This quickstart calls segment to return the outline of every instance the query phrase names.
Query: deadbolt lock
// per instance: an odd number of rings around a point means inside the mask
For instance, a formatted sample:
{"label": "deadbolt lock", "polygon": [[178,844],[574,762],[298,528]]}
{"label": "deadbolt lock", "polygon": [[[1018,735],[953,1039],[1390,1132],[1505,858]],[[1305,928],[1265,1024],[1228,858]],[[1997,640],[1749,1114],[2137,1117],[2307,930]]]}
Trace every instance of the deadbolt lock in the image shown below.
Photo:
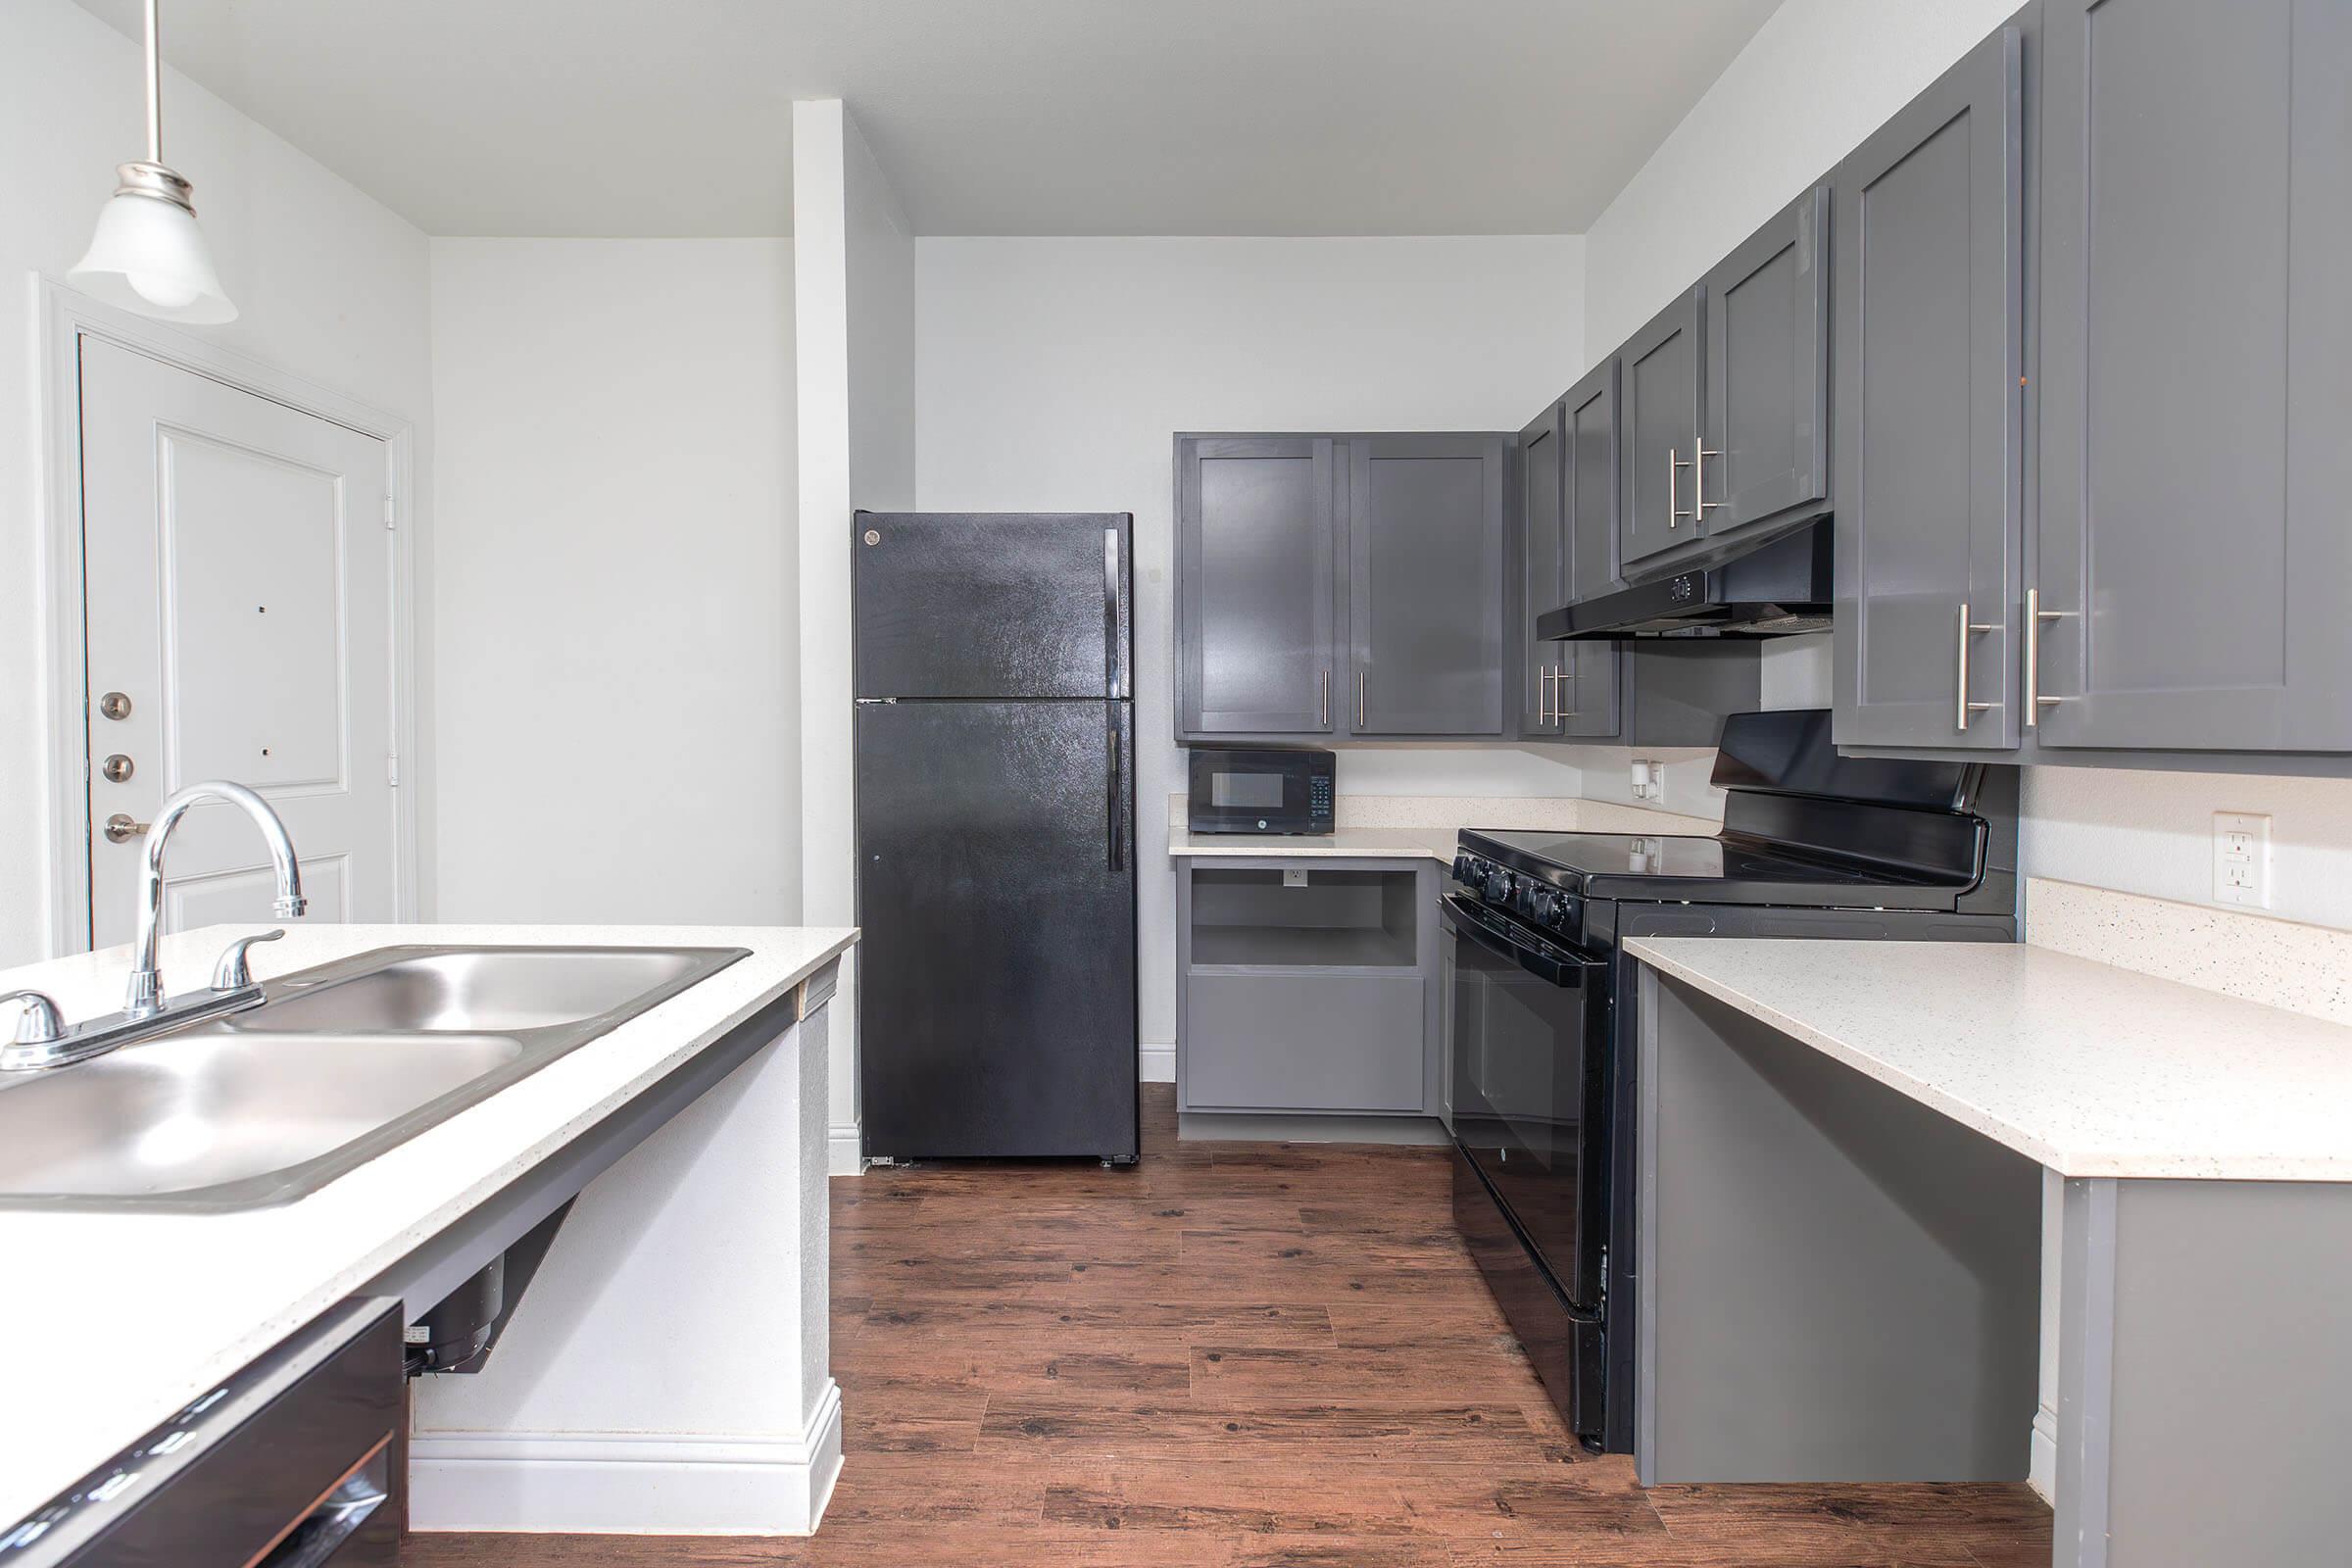
{"label": "deadbolt lock", "polygon": [[101,764],[101,772],[108,781],[116,783],[125,782],[133,776],[136,764],[129,756],[118,753],[108,756]]}
{"label": "deadbolt lock", "polygon": [[128,716],[132,709],[131,701],[125,694],[119,691],[110,691],[101,697],[98,704],[99,710],[103,716],[113,720],[122,720]]}

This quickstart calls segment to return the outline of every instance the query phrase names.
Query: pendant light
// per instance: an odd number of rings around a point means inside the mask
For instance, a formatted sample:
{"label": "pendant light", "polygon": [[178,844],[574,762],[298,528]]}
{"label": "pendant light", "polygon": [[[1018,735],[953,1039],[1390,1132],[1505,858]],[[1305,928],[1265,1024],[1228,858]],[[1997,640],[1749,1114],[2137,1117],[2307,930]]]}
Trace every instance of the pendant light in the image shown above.
{"label": "pendant light", "polygon": [[119,187],[102,209],[90,247],[69,276],[84,291],[104,301],[149,317],[199,324],[219,324],[236,319],[237,310],[224,293],[193,213],[190,182],[163,163],[158,0],[144,0],[148,158],[118,165]]}

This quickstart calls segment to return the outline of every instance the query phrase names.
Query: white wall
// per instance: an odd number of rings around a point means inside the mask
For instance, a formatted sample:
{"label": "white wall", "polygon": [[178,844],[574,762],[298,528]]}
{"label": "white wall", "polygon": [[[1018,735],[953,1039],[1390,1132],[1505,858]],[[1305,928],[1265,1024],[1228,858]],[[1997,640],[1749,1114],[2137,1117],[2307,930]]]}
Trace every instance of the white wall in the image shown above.
{"label": "white wall", "polygon": [[[908,225],[884,173],[839,99],[795,104],[793,148],[799,384],[801,563],[803,913],[812,923],[850,924],[856,917],[851,612],[851,516],[856,510],[909,510],[915,497],[915,251]],[[856,1171],[859,1154],[855,953],[844,959],[843,986],[831,1009],[830,1142],[836,1170]]]}
{"label": "white wall", "polygon": [[2020,0],[1786,0],[1587,233],[1585,339],[1592,360],[1611,351],[1728,250],[1833,167],[1844,154],[2017,9]]}
{"label": "white wall", "polygon": [[434,401],[440,429],[436,647],[447,680],[434,732],[440,762],[439,917],[456,920],[792,923],[800,919],[799,681],[791,241],[787,240],[434,239],[431,249]]}
{"label": "white wall", "polygon": [[[926,238],[917,241],[918,504],[925,510],[1131,511],[1136,516],[1140,1031],[1147,1052],[1173,1042],[1174,880],[1161,803],[1182,786],[1173,740],[1171,434],[1182,429],[1517,429],[1572,381],[1580,357],[1581,243],[1572,237],[1375,239]],[[1438,795],[1578,794],[1578,770],[1559,757],[1492,746],[1343,751],[1338,785],[1350,793]]]}
{"label": "white wall", "polygon": [[[140,49],[67,0],[7,0],[0,8],[0,967],[65,950],[66,935],[49,931],[49,869],[44,642],[37,540],[41,531],[40,371],[32,274],[62,279],[85,248],[118,162],[144,155]],[[197,212],[240,318],[227,326],[187,331],[416,422],[418,498],[428,498],[431,464],[427,239],[397,216],[174,73],[165,74],[167,159],[194,181]],[[419,573],[430,570],[430,505],[418,507]],[[430,662],[420,672],[420,716],[429,718]],[[420,822],[429,857],[432,825],[428,810]]]}

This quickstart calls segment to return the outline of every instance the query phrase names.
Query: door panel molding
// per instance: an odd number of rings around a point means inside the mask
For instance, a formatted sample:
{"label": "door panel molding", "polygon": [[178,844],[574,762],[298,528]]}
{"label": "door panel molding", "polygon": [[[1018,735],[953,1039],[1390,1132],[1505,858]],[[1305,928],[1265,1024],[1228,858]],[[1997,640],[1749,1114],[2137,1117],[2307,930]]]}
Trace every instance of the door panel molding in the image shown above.
{"label": "door panel molding", "polygon": [[100,341],[387,443],[393,514],[391,584],[391,710],[396,752],[411,764],[395,791],[394,906],[398,920],[418,918],[419,897],[416,816],[416,536],[419,515],[411,420],[262,362],[89,298],[46,276],[38,278],[36,307],[43,381],[38,441],[40,524],[36,539],[37,597],[43,618],[41,690],[43,706],[46,951],[50,956],[89,951],[91,907],[85,703],[87,659],[82,530],[80,348],[85,339]]}

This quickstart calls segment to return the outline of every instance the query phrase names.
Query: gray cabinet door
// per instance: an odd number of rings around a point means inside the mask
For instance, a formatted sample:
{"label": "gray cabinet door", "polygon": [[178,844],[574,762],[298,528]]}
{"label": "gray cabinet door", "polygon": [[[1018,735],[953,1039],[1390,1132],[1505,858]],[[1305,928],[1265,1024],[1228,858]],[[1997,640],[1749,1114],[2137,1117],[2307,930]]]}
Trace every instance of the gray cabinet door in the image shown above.
{"label": "gray cabinet door", "polygon": [[[1566,583],[1565,603],[1606,592],[1615,580],[1622,493],[1618,427],[1619,363],[1613,356],[1597,366],[1564,397],[1560,406],[1567,470],[1563,491]],[[1549,645],[1563,673],[1555,682],[1553,706],[1563,735],[1580,738],[1616,737],[1621,727],[1621,649],[1615,642],[1582,641]]]}
{"label": "gray cabinet door", "polygon": [[1504,730],[1505,570],[1504,437],[1484,435],[1388,435],[1350,438],[1348,501],[1352,688],[1346,696],[1353,734],[1500,736]]}
{"label": "gray cabinet door", "polygon": [[1622,376],[1621,433],[1623,496],[1617,565],[1630,578],[1645,559],[1696,539],[1690,467],[1699,424],[1700,332],[1704,291],[1694,289],[1682,295],[1619,349]]}
{"label": "gray cabinet door", "polygon": [[2053,0],[2046,6],[2041,134],[2041,428],[2038,545],[2040,743],[2050,747],[2352,751],[2352,619],[2342,602],[2352,575],[2352,293],[2343,278],[2352,244],[2352,7],[2335,0]]}
{"label": "gray cabinet door", "polygon": [[1849,745],[2014,748],[2019,740],[2023,275],[2020,33],[2011,26],[1989,37],[1853,152],[1835,173],[1837,603],[1834,658],[1835,738]]}
{"label": "gray cabinet door", "polygon": [[1830,191],[1825,185],[1808,191],[1734,250],[1701,280],[1706,348],[1699,377],[1703,394],[1705,442],[1694,455],[1691,492],[1700,534],[1712,540],[1746,528],[1795,523],[1828,511],[1829,254]]}
{"label": "gray cabinet door", "polygon": [[1188,734],[1329,734],[1336,713],[1337,470],[1334,442],[1326,437],[1179,437],[1178,446],[1179,731]]}
{"label": "gray cabinet door", "polygon": [[1568,476],[1562,404],[1553,404],[1520,433],[1515,465],[1513,580],[1515,642],[1523,648],[1518,696],[1517,734],[1530,738],[1551,738],[1562,734],[1559,689],[1571,660],[1571,645],[1537,640],[1533,634],[1536,616],[1569,602],[1568,539],[1564,497]]}

